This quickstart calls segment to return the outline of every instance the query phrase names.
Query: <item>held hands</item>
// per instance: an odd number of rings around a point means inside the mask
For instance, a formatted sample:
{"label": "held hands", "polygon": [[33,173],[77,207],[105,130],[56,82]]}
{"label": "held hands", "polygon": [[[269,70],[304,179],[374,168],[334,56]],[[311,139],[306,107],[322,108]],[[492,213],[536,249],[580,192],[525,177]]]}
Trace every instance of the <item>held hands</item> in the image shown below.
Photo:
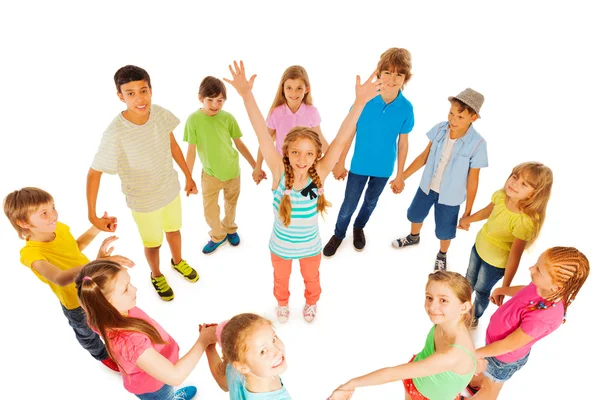
{"label": "held hands", "polygon": [[338,162],[334,167],[332,171],[333,175],[336,180],[345,180],[346,176],[348,175],[348,171],[342,163]]}
{"label": "held hands", "polygon": [[463,230],[468,231],[470,227],[471,219],[470,221],[470,216],[466,215],[462,215],[464,216],[460,218],[458,228]]}
{"label": "held hands", "polygon": [[93,216],[90,220],[94,227],[102,231],[110,232],[114,232],[117,227],[117,217],[108,216],[106,210],[101,218],[96,217],[98,216]]}
{"label": "held hands", "polygon": [[263,180],[265,180],[267,179],[267,175],[266,174],[262,169],[258,168],[255,168],[252,174],[252,178],[257,185]]}
{"label": "held hands", "polygon": [[118,239],[117,237],[113,235],[105,239],[101,245],[98,252],[97,259],[103,259],[113,261],[123,266],[130,267],[134,267],[135,263],[129,259],[123,256],[117,255],[113,256],[111,255],[115,247],[109,247],[111,243]]}
{"label": "held hands", "polygon": [[355,391],[344,387],[346,387],[346,384],[345,384],[339,387],[329,396],[327,400],[347,400],[351,399]]}
{"label": "held hands", "polygon": [[394,180],[390,182],[390,187],[394,194],[400,194],[403,190],[405,186],[405,182],[403,178],[404,177],[397,176]]}
{"label": "held hands", "polygon": [[239,95],[243,97],[245,95],[251,92],[253,85],[255,79],[257,75],[255,74],[248,80],[245,74],[245,66],[242,60],[239,64],[235,60],[233,67],[229,64],[229,69],[232,75],[232,79],[231,80],[223,78],[224,81],[230,84],[235,88]]}
{"label": "held hands", "polygon": [[497,288],[495,289],[494,289],[490,297],[490,301],[494,304],[498,306],[500,306],[503,304],[504,296],[505,295],[501,294],[501,289],[503,288]]}
{"label": "held hands", "polygon": [[194,180],[190,177],[191,178],[186,178],[186,182],[185,187],[186,197],[189,197],[190,194],[198,194],[198,191],[197,186]]}
{"label": "held hands", "polygon": [[476,376],[480,374],[485,371],[487,366],[488,362],[485,358],[477,358],[477,364],[476,369],[474,375]]}
{"label": "held hands", "polygon": [[203,324],[199,326],[199,330],[200,334],[198,340],[206,346],[214,344],[217,342],[216,332],[217,324],[211,324]]}

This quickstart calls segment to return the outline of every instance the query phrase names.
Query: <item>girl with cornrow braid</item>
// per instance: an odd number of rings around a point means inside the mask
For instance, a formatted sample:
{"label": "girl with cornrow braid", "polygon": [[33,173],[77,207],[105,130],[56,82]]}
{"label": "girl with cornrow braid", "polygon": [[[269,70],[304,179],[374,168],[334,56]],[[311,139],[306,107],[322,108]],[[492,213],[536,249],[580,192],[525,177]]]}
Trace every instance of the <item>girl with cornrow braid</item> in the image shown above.
{"label": "girl with cornrow braid", "polygon": [[361,112],[367,102],[378,94],[381,84],[379,80],[374,81],[375,73],[363,84],[356,78],[356,96],[354,104],[324,156],[322,156],[322,143],[316,130],[305,127],[296,127],[285,136],[281,156],[276,148],[252,92],[252,88],[256,75],[247,80],[243,62],[228,66],[233,79],[223,79],[233,86],[242,98],[254,130],[258,138],[260,150],[274,178],[272,187],[273,195],[274,224],[269,246],[274,270],[274,294],[278,302],[277,317],[280,322],[286,322],[289,317],[289,280],[291,273],[292,260],[298,259],[305,284],[305,295],[304,318],[308,323],[314,319],[321,292],[319,273],[322,246],[318,226],[318,213],[323,213],[329,205],[324,196],[323,183],[337,162],[344,148],[350,140]]}
{"label": "girl with cornrow braid", "polygon": [[589,274],[589,262],[585,255],[573,247],[553,247],[544,252],[530,269],[532,282],[528,286],[503,287],[495,289],[491,296],[492,303],[497,305],[501,296],[511,296],[512,298],[501,306],[492,316],[486,334],[486,346],[476,350],[476,357],[486,359],[487,365],[484,374],[474,377],[467,389],[473,395],[473,399],[496,399],[504,383],[527,362],[533,344],[554,331],[566,320],[566,311],[575,299]]}

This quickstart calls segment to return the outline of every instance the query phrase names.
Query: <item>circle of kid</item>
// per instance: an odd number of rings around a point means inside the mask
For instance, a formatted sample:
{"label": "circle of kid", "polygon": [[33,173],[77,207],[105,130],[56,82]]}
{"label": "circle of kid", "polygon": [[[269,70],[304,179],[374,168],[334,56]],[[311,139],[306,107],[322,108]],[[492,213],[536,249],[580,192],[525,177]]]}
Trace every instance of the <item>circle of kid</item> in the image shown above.
{"label": "circle of kid", "polygon": [[[280,377],[287,369],[285,348],[269,320],[252,313],[239,314],[219,324],[201,324],[197,341],[181,358],[177,342],[156,322],[136,305],[136,291],[126,270],[135,264],[124,256],[112,254],[115,235],[102,242],[96,260],[91,261],[81,252],[101,231],[116,232],[118,219],[106,213],[97,216],[97,200],[102,174],[117,174],[142,241],[153,287],[162,300],[169,301],[176,295],[159,268],[159,250],[165,236],[171,252],[171,267],[193,284],[200,276],[182,257],[180,184],[173,159],[184,175],[186,196],[200,192],[192,174],[197,154],[203,167],[199,176],[205,215],[210,238],[201,252],[211,254],[227,244],[240,245],[235,218],[240,186],[239,153],[250,164],[256,185],[266,178],[263,161],[271,172],[274,222],[269,245],[274,274],[274,295],[277,302],[276,317],[283,324],[289,319],[289,283],[293,260],[298,260],[305,285],[304,319],[310,323],[315,318],[321,291],[319,269],[322,255],[333,258],[344,238],[364,191],[363,202],[353,224],[353,246],[357,252],[366,248],[365,228],[387,183],[395,194],[403,192],[406,180],[424,166],[419,186],[407,213],[411,231],[391,243],[397,250],[419,244],[422,225],[433,206],[436,237],[441,243],[425,288],[424,308],[433,325],[426,335],[424,347],[407,362],[348,380],[331,393],[330,400],[350,399],[356,388],[403,380],[406,399],[495,399],[511,376],[526,364],[533,344],[556,330],[566,319],[566,312],[589,275],[589,263],[584,254],[572,247],[553,247],[542,252],[530,270],[531,282],[522,286],[511,286],[524,250],[536,240],[543,226],[553,183],[552,170],[540,162],[524,162],[507,171],[507,178],[486,207],[472,213],[481,168],[488,167],[487,143],[473,125],[480,116],[485,96],[470,88],[448,98],[450,105],[447,119],[432,126],[425,149],[405,168],[409,136],[414,124],[413,107],[402,91],[411,78],[412,58],[407,49],[390,48],[381,55],[375,71],[364,81],[356,77],[354,102],[330,144],[320,130],[321,117],[311,98],[312,89],[306,69],[296,65],[284,70],[266,119],[262,116],[252,91],[256,75],[247,78],[243,62],[230,64],[231,78],[222,80],[209,76],[201,80],[198,97],[202,106],[186,119],[183,140],[189,144],[185,157],[172,132],[181,121],[166,109],[153,103],[150,75],[141,67],[126,65],[113,75],[118,97],[127,106],[105,129],[87,177],[88,217],[93,226],[76,239],[67,225],[59,221],[52,195],[39,188],[25,187],[5,196],[4,212],[24,243],[19,260],[55,293],[79,343],[97,360],[122,375],[124,389],[142,399],[192,399],[196,393],[195,386],[180,387],[204,354],[216,383],[234,399],[291,399]],[[472,223],[485,220],[475,239],[465,276],[447,270],[447,251],[458,229],[468,230]],[[324,183],[330,174],[347,184],[332,237],[322,246],[317,219],[331,205],[325,198]],[[256,161],[242,140],[242,133],[234,116],[222,109],[228,95],[224,81],[232,86],[242,99],[259,144]],[[476,349],[471,336],[490,301],[499,307],[490,318],[484,347]],[[354,140],[354,153],[348,171],[345,159]],[[225,216],[221,219],[218,197],[223,192]]]}

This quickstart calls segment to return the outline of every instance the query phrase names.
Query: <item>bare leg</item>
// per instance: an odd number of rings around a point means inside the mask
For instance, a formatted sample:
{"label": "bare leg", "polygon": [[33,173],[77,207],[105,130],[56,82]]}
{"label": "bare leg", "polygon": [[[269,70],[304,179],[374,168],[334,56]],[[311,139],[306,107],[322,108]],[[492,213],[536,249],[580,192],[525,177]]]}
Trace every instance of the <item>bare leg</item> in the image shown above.
{"label": "bare leg", "polygon": [[410,233],[414,235],[419,234],[422,228],[423,224],[424,223],[411,223],[411,231]]}
{"label": "bare leg", "polygon": [[473,377],[470,382],[470,386],[474,387],[475,388],[479,388],[482,386],[484,378],[484,376],[483,374],[479,374],[479,375]]}
{"label": "bare leg", "polygon": [[440,252],[445,253],[448,251],[451,241],[452,240],[440,240]]}
{"label": "bare leg", "polygon": [[159,254],[160,246],[152,248],[145,247],[144,250],[145,256],[151,270],[153,279],[163,275],[160,271],[160,259]]}
{"label": "bare leg", "polygon": [[182,245],[181,234],[179,230],[171,232],[166,232],[166,239],[171,250],[172,258],[174,264],[178,264],[182,259]]}
{"label": "bare leg", "polygon": [[482,385],[480,389],[472,399],[479,400],[495,400],[497,399],[503,385],[503,383],[499,383],[493,382],[485,376],[483,376],[483,381]]}
{"label": "bare leg", "polygon": [[409,393],[405,391],[405,400],[412,400],[411,396],[408,394]]}

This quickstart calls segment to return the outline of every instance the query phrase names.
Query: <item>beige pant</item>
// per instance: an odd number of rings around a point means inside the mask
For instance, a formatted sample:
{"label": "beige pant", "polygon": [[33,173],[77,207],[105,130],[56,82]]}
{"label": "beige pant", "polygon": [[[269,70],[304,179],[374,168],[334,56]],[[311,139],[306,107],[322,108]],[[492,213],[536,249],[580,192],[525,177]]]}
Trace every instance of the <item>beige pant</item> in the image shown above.
{"label": "beige pant", "polygon": [[[209,233],[213,242],[219,242],[225,239],[226,235],[235,233],[238,227],[235,223],[236,207],[240,191],[240,176],[227,181],[222,181],[202,171],[201,181],[205,218],[207,223],[211,229]],[[220,208],[218,203],[219,193],[223,189],[224,197],[225,216],[221,221],[220,217]]]}

